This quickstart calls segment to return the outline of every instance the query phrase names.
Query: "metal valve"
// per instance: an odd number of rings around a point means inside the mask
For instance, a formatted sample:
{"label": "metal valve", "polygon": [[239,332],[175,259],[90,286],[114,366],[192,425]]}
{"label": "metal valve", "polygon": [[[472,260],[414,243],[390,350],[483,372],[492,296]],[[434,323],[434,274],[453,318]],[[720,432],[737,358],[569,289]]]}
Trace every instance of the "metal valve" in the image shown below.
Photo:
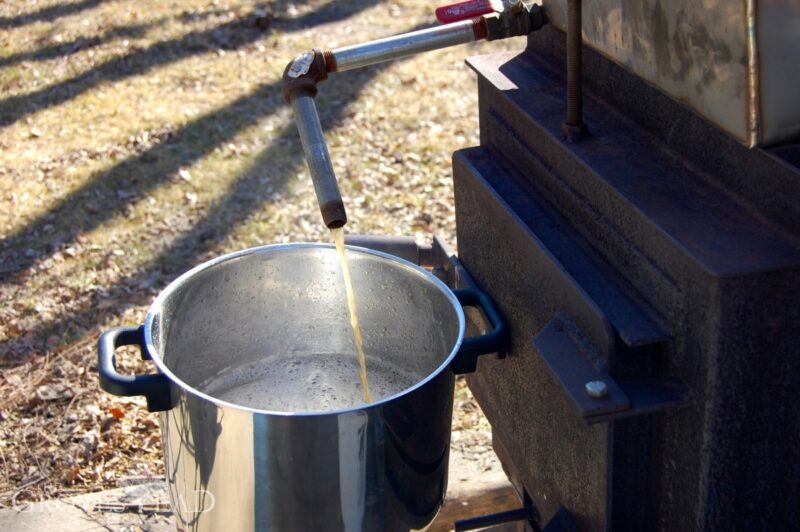
{"label": "metal valve", "polygon": [[469,19],[486,14],[502,11],[503,7],[502,2],[495,0],[468,0],[439,7],[435,10],[435,14],[438,21],[443,24]]}
{"label": "metal valve", "polygon": [[468,0],[439,7],[435,11],[436,17],[439,22],[445,24],[473,18],[494,13],[501,14],[501,13],[512,14],[522,11],[526,6],[522,0]]}
{"label": "metal valve", "polygon": [[546,23],[547,19],[541,6],[531,2],[527,3],[522,0],[467,0],[462,2],[446,5],[436,9],[437,20],[442,23],[453,23],[469,19],[482,21],[481,26],[485,31],[480,37],[490,41],[516,36],[522,36],[539,29]]}

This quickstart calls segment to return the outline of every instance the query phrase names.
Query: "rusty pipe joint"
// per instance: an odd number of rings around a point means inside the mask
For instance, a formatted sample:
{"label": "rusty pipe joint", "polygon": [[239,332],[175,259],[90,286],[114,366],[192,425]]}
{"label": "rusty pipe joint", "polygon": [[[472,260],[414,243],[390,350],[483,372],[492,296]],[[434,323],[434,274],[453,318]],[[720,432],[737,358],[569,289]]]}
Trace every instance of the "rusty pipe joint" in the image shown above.
{"label": "rusty pipe joint", "polygon": [[486,34],[486,39],[490,41],[519,36],[524,36],[542,28],[548,21],[543,8],[539,5],[518,0],[508,2],[508,9],[482,16]]}
{"label": "rusty pipe joint", "polygon": [[325,52],[319,49],[314,49],[300,54],[293,59],[286,67],[283,74],[283,95],[287,103],[291,103],[293,94],[298,91],[315,97],[318,91],[317,84],[327,79],[328,73],[337,70],[331,52]]}

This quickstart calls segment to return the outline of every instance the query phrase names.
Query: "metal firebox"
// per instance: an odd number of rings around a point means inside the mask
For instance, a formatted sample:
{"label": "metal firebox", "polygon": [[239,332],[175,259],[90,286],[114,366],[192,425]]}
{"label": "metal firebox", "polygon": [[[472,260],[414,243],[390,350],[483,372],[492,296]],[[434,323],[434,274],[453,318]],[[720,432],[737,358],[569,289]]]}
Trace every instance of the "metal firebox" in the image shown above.
{"label": "metal firebox", "polygon": [[540,525],[567,513],[580,530],[777,530],[794,528],[800,517],[800,410],[797,406],[800,378],[800,145],[750,149],[711,122],[620,65],[588,47],[583,47],[584,115],[590,135],[575,144],[562,140],[565,97],[564,34],[555,27],[529,35],[527,51],[472,58],[469,63],[479,76],[481,146],[456,152],[453,159],[459,257],[476,282],[490,292],[509,322],[511,345],[506,359],[482,358],[468,382],[492,425],[495,448],[523,502],[538,511]]}

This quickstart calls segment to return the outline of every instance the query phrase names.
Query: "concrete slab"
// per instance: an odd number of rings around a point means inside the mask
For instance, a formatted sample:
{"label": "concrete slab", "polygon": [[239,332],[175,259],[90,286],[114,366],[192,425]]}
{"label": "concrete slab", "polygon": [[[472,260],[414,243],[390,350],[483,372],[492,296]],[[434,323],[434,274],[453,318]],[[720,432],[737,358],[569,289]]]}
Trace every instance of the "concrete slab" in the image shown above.
{"label": "concrete slab", "polygon": [[71,498],[50,500],[0,511],[0,530],[23,532],[104,531],[113,530],[145,530],[151,532],[172,532],[176,529],[174,520],[171,516],[168,494],[164,481],[148,484],[138,485],[76,496]]}
{"label": "concrete slab", "polygon": [[[175,519],[171,516],[168,492],[164,480],[56,500],[51,500],[0,511],[0,530],[20,532],[44,532],[120,530],[130,531],[167,532],[176,530]],[[429,532],[444,532],[452,529],[454,521],[515,508],[521,504],[493,454],[489,462],[477,462],[467,459],[458,452],[452,452],[451,456],[447,498],[444,506],[428,529]]]}

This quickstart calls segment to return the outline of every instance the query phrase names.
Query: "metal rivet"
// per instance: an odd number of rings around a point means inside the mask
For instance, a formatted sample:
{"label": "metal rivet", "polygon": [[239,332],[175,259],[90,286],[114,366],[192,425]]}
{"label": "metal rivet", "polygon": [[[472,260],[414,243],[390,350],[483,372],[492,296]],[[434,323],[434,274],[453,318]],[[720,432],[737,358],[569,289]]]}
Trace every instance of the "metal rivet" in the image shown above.
{"label": "metal rivet", "polygon": [[606,397],[608,394],[608,387],[605,382],[600,380],[590,381],[585,384],[585,388],[586,392],[590,397],[598,399]]}

